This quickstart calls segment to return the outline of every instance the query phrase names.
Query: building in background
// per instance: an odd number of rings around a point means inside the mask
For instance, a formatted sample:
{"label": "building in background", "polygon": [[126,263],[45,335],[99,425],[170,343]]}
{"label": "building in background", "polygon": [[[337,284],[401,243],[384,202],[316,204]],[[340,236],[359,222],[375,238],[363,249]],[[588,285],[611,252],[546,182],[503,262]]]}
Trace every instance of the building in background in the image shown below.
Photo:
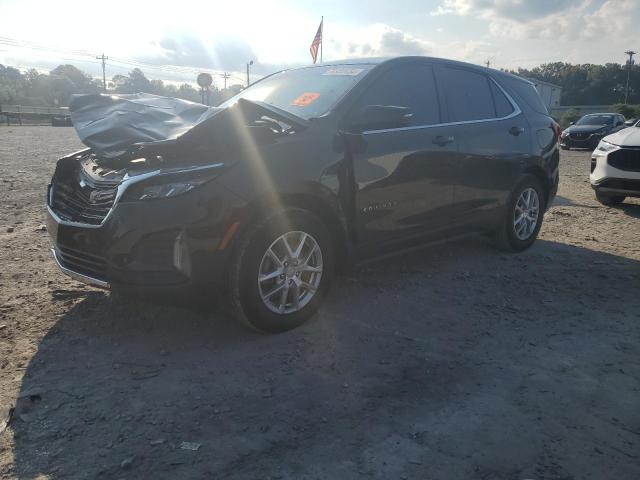
{"label": "building in background", "polygon": [[534,84],[542,99],[545,104],[549,110],[557,108],[561,105],[560,101],[562,92],[562,87],[557,85],[535,79],[526,78]]}

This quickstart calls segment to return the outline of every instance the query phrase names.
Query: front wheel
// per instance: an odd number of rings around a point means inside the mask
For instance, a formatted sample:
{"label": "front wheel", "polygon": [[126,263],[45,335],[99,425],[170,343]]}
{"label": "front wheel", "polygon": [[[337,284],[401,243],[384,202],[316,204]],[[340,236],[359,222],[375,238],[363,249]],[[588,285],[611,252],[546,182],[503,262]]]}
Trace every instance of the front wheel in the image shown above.
{"label": "front wheel", "polygon": [[330,234],[320,219],[308,211],[299,209],[288,209],[266,219],[250,228],[240,243],[235,256],[230,276],[231,304],[234,316],[259,331],[274,333],[289,330],[303,324],[317,310],[329,287],[334,271],[334,251]]}
{"label": "front wheel", "polygon": [[533,175],[526,175],[518,184],[510,196],[502,223],[500,227],[495,234],[496,243],[499,248],[510,251],[522,251],[530,247],[536,239],[542,224],[545,208],[545,201],[544,190],[538,178]]}

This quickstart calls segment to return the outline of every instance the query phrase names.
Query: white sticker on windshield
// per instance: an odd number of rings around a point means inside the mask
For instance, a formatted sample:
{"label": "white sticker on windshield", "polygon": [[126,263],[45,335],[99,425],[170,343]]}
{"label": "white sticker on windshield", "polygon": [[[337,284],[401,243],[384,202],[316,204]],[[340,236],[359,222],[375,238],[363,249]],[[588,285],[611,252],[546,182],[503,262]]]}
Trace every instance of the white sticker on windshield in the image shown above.
{"label": "white sticker on windshield", "polygon": [[327,70],[326,72],[322,73],[322,75],[343,76],[356,76],[361,73],[365,69],[357,68],[347,68],[342,67],[338,68],[332,68]]}

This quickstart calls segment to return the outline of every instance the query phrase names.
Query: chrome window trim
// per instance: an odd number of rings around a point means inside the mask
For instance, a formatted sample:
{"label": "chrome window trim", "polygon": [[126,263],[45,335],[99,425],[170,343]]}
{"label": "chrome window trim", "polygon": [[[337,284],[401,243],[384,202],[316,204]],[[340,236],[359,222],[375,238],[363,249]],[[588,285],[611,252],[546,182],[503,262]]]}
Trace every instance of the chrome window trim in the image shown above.
{"label": "chrome window trim", "polygon": [[508,92],[496,81],[491,77],[487,78],[494,83],[505,96],[513,108],[513,112],[506,116],[502,117],[452,122],[441,123],[429,125],[420,125],[387,129],[368,130],[362,132],[363,135],[392,132],[406,131],[459,125],[483,123],[497,121],[501,121],[516,117],[522,113],[522,111],[519,106]]}

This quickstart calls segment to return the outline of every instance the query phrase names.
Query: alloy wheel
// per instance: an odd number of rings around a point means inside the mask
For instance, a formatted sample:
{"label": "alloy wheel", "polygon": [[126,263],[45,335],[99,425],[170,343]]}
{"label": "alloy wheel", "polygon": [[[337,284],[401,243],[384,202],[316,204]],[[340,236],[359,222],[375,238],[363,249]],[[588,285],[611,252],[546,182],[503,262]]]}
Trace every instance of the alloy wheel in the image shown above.
{"label": "alloy wheel", "polygon": [[539,207],[540,203],[537,191],[533,188],[529,187],[524,190],[520,195],[515,205],[513,225],[515,234],[519,240],[525,240],[529,239],[536,229],[539,217]]}
{"label": "alloy wheel", "polygon": [[268,247],[261,260],[257,279],[260,296],[266,307],[271,311],[278,314],[289,314],[300,310],[312,300],[318,290],[322,276],[323,266],[322,252],[318,243],[312,235],[302,231],[290,231],[280,236]]}

